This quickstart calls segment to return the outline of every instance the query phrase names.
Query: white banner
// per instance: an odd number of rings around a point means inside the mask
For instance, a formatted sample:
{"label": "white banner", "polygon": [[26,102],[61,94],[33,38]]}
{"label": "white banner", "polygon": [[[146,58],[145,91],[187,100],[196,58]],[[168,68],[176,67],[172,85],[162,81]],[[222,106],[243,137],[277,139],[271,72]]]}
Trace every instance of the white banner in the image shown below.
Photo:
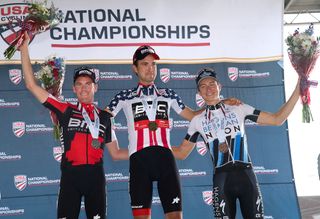
{"label": "white banner", "polygon": [[[64,19],[60,25],[35,37],[30,48],[32,59],[43,59],[53,53],[64,57],[68,60],[86,60],[108,62],[130,62],[134,51],[139,45],[148,44],[153,46],[163,61],[168,62],[236,61],[243,62],[254,61],[277,60],[282,58],[282,31],[283,1],[275,0],[226,0],[222,1],[216,0],[202,0],[200,5],[198,1],[188,0],[163,0],[159,1],[137,0],[114,0],[110,1],[98,0],[79,0],[75,1],[67,0],[53,0],[54,4],[64,13]],[[6,24],[8,20],[13,17],[23,19],[27,14],[26,5],[23,0],[1,0],[0,7],[1,59],[4,60],[3,51],[8,47],[7,37],[12,35],[12,31]],[[20,59],[17,53],[12,60]]]}

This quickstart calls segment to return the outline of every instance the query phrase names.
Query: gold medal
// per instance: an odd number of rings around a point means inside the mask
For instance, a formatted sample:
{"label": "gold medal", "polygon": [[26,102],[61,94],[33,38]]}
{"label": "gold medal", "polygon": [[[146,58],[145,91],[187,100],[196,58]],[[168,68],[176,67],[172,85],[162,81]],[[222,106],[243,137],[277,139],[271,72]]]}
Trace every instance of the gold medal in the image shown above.
{"label": "gold medal", "polygon": [[92,144],[91,142],[92,147],[96,149],[100,148],[101,145],[98,139],[92,139]]}
{"label": "gold medal", "polygon": [[157,123],[154,121],[150,121],[148,125],[149,130],[154,131],[156,131],[158,127]]}

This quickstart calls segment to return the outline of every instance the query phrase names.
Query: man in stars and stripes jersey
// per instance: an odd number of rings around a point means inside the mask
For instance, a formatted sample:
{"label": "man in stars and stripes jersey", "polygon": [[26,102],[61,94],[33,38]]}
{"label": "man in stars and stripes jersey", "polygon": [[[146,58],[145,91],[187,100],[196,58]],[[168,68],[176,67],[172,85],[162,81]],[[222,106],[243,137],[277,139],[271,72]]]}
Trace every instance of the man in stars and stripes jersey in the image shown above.
{"label": "man in stars and stripes jersey", "polygon": [[154,83],[157,74],[155,61],[160,59],[154,49],[146,44],[138,48],[134,53],[132,68],[138,78],[138,87],[131,89],[122,91],[116,95],[109,104],[108,108],[115,116],[122,108],[127,119],[129,138],[130,172],[129,192],[131,199],[131,205],[134,218],[145,219],[151,218],[151,211],[152,191],[153,181],[157,181],[159,194],[166,218],[169,219],[182,219],[181,196],[180,185],[178,173],[175,161],[171,151],[169,122],[170,114],[170,108],[172,108],[184,118],[190,120],[197,113],[186,106],[182,103],[181,99],[172,89],[158,89]]}
{"label": "man in stars and stripes jersey", "polygon": [[128,159],[128,150],[119,148],[118,143],[111,126],[111,114],[98,108],[93,104],[94,100],[94,95],[97,90],[97,85],[95,79],[95,73],[86,67],[75,69],[74,78],[73,90],[78,100],[77,104],[73,104],[59,100],[51,95],[44,89],[36,83],[30,60],[28,48],[29,38],[28,34],[24,32],[24,43],[20,46],[22,67],[26,86],[29,91],[46,107],[56,114],[58,119],[60,128],[60,138],[63,151],[61,163],[61,173],[60,188],[58,200],[57,218],[78,218],[80,212],[82,196],[84,197],[85,207],[87,218],[98,218],[102,219],[106,217],[106,198],[105,177],[103,165],[103,159],[104,147],[106,146],[113,159]]}
{"label": "man in stars and stripes jersey", "polygon": [[198,72],[196,80],[198,91],[206,103],[206,109],[200,114],[195,116],[191,122],[186,136],[181,145],[177,147],[173,147],[173,152],[176,158],[181,159],[185,159],[193,149],[199,134],[206,143],[212,157],[214,164],[213,197],[213,206],[216,219],[234,219],[236,214],[236,200],[239,199],[242,216],[247,219],[252,219],[263,218],[263,205],[260,191],[256,177],[253,171],[250,157],[248,153],[248,149],[244,127],[245,118],[259,124],[272,125],[281,125],[287,118],[293,109],[299,97],[299,80],[293,93],[288,101],[275,113],[264,112],[246,104],[236,105],[232,106],[221,102],[220,97],[221,86],[217,79],[216,74],[213,69],[205,68]]}

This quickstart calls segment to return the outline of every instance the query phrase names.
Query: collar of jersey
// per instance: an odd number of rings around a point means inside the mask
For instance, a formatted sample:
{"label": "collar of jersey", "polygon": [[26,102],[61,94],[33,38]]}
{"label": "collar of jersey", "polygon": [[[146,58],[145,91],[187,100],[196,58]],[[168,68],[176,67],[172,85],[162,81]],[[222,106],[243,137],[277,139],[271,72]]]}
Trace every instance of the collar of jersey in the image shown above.
{"label": "collar of jersey", "polygon": [[139,83],[137,88],[137,92],[138,96],[143,96],[141,95],[150,96],[155,95],[159,96],[159,94],[158,89],[157,89],[155,84],[153,83],[149,85],[145,85],[141,83]]}
{"label": "collar of jersey", "polygon": [[207,109],[211,110],[215,110],[220,108],[224,108],[224,106],[223,102],[220,102],[214,105],[207,105]]}
{"label": "collar of jersey", "polygon": [[[94,112],[92,111],[96,108],[95,107],[93,103],[88,104],[86,103],[81,103],[82,107],[89,113]],[[80,108],[79,110],[81,110]]]}

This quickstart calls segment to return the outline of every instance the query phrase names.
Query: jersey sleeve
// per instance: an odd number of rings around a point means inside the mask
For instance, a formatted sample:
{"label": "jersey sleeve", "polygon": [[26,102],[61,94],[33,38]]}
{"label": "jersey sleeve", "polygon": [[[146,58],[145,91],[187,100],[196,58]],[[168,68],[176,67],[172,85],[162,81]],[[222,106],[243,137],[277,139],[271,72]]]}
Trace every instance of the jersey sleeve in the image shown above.
{"label": "jersey sleeve", "polygon": [[116,95],[114,97],[110,102],[108,106],[107,107],[113,114],[115,117],[119,111],[123,108],[125,100],[126,94],[127,96],[127,91],[122,91],[120,92]]}
{"label": "jersey sleeve", "polygon": [[105,143],[109,143],[113,141],[117,140],[117,138],[115,132],[113,128],[114,120],[114,118],[110,115],[108,118],[107,126],[106,128]]}
{"label": "jersey sleeve", "polygon": [[44,106],[53,112],[58,116],[58,118],[65,112],[69,105],[67,102],[63,102],[57,99],[53,96],[50,94],[47,99],[43,104]]}
{"label": "jersey sleeve", "polygon": [[177,114],[179,114],[185,109],[185,105],[182,101],[181,97],[177,95],[175,91],[171,89],[167,89],[167,93],[171,99],[172,101],[172,105],[171,105],[173,109],[174,109]]}
{"label": "jersey sleeve", "polygon": [[243,104],[242,107],[242,111],[244,114],[244,118],[247,119],[251,120],[252,122],[256,122],[261,111],[247,104]]}
{"label": "jersey sleeve", "polygon": [[196,143],[198,137],[200,133],[196,130],[196,126],[197,116],[193,118],[190,123],[188,129],[187,133],[184,139],[191,142]]}

